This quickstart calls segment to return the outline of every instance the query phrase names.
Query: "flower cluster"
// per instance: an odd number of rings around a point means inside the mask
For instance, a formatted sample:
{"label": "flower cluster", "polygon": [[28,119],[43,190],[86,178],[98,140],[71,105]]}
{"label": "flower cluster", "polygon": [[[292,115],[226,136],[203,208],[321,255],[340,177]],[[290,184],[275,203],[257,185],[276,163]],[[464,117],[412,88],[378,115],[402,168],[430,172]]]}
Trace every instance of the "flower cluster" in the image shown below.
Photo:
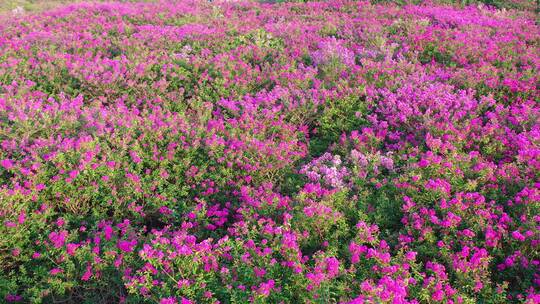
{"label": "flower cluster", "polygon": [[540,29],[533,11],[430,3],[400,6],[390,1],[360,1],[344,0],[274,3],[231,1],[160,0],[74,3],[43,12],[0,15],[0,303],[164,303],[540,303],[540,90]]}

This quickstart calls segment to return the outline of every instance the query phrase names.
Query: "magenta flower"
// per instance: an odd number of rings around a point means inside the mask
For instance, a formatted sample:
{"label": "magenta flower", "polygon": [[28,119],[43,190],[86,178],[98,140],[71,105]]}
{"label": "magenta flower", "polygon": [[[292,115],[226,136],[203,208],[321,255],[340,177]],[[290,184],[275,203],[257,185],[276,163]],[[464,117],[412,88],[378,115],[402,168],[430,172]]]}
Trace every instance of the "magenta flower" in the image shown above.
{"label": "magenta flower", "polygon": [[52,269],[48,272],[52,275],[56,275],[63,272],[63,270],[58,268],[54,268]]}
{"label": "magenta flower", "polygon": [[516,230],[517,231],[513,231],[511,234],[513,238],[519,241],[523,241],[522,242],[526,240],[526,237],[520,232]]}
{"label": "magenta flower", "polygon": [[127,241],[129,240],[122,240],[118,241],[118,248],[124,252],[132,252],[137,244],[137,240],[134,239],[134,240]]}
{"label": "magenta flower", "polygon": [[110,225],[106,225],[103,229],[105,240],[109,240],[111,239],[113,234],[113,230],[111,226]]}
{"label": "magenta flower", "polygon": [[334,257],[329,257],[325,259],[326,266],[326,270],[328,277],[332,278],[338,275],[339,273],[339,264],[340,266],[339,260]]}
{"label": "magenta flower", "polygon": [[258,293],[263,296],[268,296],[273,289],[275,285],[275,281],[273,280],[269,280],[260,284],[258,289]]}
{"label": "magenta flower", "polygon": [[196,303],[188,299],[182,297],[181,300],[180,304],[193,304]]}
{"label": "magenta flower", "polygon": [[13,168],[14,166],[14,162],[12,160],[8,159],[4,159],[0,161],[0,166],[1,166],[7,170],[9,170]]}
{"label": "magenta flower", "polygon": [[59,248],[63,246],[68,235],[68,232],[65,230],[63,230],[58,232],[54,231],[49,234],[49,239],[52,243],[55,248]]}
{"label": "magenta flower", "polygon": [[91,277],[93,275],[92,268],[90,265],[87,265],[86,270],[82,277],[81,278],[82,281],[88,281]]}
{"label": "magenta flower", "polygon": [[136,151],[130,151],[129,153],[133,162],[137,164],[138,164],[142,161],[140,157],[138,155]]}
{"label": "magenta flower", "polygon": [[[163,298],[160,300],[160,304],[176,304],[178,303],[176,299],[177,298],[171,297],[167,297],[169,298]],[[183,303],[182,301],[181,303]]]}
{"label": "magenta flower", "polygon": [[66,250],[68,254],[72,256],[75,255],[75,252],[80,245],[79,244],[69,243],[66,246]]}

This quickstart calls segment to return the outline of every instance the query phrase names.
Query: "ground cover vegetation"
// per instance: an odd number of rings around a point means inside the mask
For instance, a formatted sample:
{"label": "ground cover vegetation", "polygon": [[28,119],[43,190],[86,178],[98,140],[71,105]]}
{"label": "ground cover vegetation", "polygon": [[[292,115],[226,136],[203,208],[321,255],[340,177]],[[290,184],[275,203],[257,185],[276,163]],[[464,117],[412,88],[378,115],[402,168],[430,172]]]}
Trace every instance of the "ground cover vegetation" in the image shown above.
{"label": "ground cover vegetation", "polygon": [[376,3],[344,0],[298,3],[180,1],[75,3],[36,13],[2,14],[0,22],[0,301],[19,303],[526,303],[540,303],[540,144],[539,101],[540,32],[533,10],[476,5]]}

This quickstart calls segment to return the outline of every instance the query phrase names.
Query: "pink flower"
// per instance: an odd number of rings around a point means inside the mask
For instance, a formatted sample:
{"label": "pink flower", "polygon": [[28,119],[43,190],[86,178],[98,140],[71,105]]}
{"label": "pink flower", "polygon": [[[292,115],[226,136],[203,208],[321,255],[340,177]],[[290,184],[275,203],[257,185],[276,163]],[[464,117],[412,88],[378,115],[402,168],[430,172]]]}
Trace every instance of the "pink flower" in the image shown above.
{"label": "pink flower", "polygon": [[269,280],[266,282],[264,282],[259,285],[258,292],[260,295],[267,296],[271,293],[269,292],[274,288],[275,282],[274,280]]}
{"label": "pink flower", "polygon": [[118,243],[118,248],[123,251],[126,252],[132,252],[134,248],[137,244],[137,241],[135,240],[128,241],[126,240],[120,240]]}
{"label": "pink flower", "polygon": [[474,290],[475,292],[479,292],[483,287],[483,283],[480,281],[476,281],[475,284]]}
{"label": "pink flower", "polygon": [[136,151],[130,151],[129,153],[133,162],[137,164],[141,163],[142,160],[141,159],[138,155]]}
{"label": "pink flower", "polygon": [[65,223],[64,219],[62,218],[58,218],[56,222],[56,224],[58,227],[62,227]]}
{"label": "pink flower", "polygon": [[21,211],[18,217],[18,222],[19,224],[23,224],[25,222],[26,214],[24,211]]}
{"label": "pink flower", "polygon": [[417,252],[411,251],[410,251],[405,254],[405,258],[410,261],[412,261],[416,259]]}
{"label": "pink flower", "polygon": [[266,274],[266,270],[264,268],[254,267],[254,270],[256,277],[260,278],[262,277]]}
{"label": "pink flower", "polygon": [[526,239],[526,237],[517,230],[515,231],[513,231],[512,234],[511,234],[514,239],[521,241],[525,241]]}
{"label": "pink flower", "polygon": [[69,177],[72,179],[74,179],[78,176],[79,172],[78,170],[74,170],[69,173]]}
{"label": "pink flower", "polygon": [[177,304],[177,300],[173,297],[169,297],[167,298],[163,298],[160,300],[160,304]]}
{"label": "pink flower", "polygon": [[183,288],[185,285],[186,287],[190,285],[189,280],[185,279],[180,279],[182,280],[179,280],[177,284],[178,288]]}
{"label": "pink flower", "polygon": [[66,246],[67,253],[72,256],[76,255],[75,254],[76,249],[80,246],[78,245],[80,244],[68,243]]}
{"label": "pink flower", "polygon": [[433,300],[438,301],[442,301],[444,297],[444,292],[442,290],[438,289],[432,294],[432,296]]}
{"label": "pink flower", "polygon": [[58,268],[54,268],[52,269],[51,269],[49,273],[52,275],[55,275],[60,273],[64,271],[63,270]]}
{"label": "pink flower", "polygon": [[59,248],[63,246],[65,242],[66,237],[68,236],[68,232],[64,230],[63,231],[57,232],[51,232],[49,235],[49,239],[52,243],[55,248]]}
{"label": "pink flower", "polygon": [[86,281],[87,281],[91,278],[92,274],[92,267],[89,265],[88,265],[85,272],[81,278],[81,280]]}
{"label": "pink flower", "polygon": [[326,267],[326,269],[328,277],[332,278],[338,275],[339,273],[339,264],[340,266],[339,260],[338,260],[334,257],[329,257],[325,259]]}
{"label": "pink flower", "polygon": [[112,238],[113,230],[111,226],[110,225],[106,225],[103,229],[103,231],[105,235],[105,240],[110,240]]}
{"label": "pink flower", "polygon": [[9,170],[13,168],[14,166],[14,164],[12,160],[8,159],[4,159],[0,161],[0,166],[4,167],[7,170]]}
{"label": "pink flower", "polygon": [[170,209],[166,206],[162,206],[159,208],[159,212],[162,214],[167,215],[172,214],[172,210]]}

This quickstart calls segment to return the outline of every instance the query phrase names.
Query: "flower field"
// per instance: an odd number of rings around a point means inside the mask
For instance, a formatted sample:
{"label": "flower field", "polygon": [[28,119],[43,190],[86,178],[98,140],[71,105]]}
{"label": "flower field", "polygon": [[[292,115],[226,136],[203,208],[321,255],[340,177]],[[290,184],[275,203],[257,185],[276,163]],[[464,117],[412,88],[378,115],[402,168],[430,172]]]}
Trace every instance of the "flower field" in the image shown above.
{"label": "flower field", "polygon": [[0,14],[0,303],[148,303],[171,304],[206,303],[490,303],[540,303],[540,28],[529,1],[518,1],[525,9],[500,9],[483,5],[401,5],[384,1],[333,0],[325,2],[279,3],[166,0],[162,1],[75,3],[36,13]]}

